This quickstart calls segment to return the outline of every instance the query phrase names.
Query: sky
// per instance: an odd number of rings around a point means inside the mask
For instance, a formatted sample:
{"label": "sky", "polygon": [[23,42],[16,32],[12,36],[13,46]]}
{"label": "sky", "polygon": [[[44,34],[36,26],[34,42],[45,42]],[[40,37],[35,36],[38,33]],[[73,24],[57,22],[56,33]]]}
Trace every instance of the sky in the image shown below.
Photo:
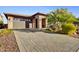
{"label": "sky", "polygon": [[[5,13],[10,13],[21,14],[30,15],[34,14],[38,12],[44,13],[48,13],[53,10],[55,10],[59,8],[67,8],[69,12],[73,12],[71,13],[73,14],[77,17],[79,17],[79,6],[0,6],[0,14]],[[6,22],[6,20],[3,21]]]}

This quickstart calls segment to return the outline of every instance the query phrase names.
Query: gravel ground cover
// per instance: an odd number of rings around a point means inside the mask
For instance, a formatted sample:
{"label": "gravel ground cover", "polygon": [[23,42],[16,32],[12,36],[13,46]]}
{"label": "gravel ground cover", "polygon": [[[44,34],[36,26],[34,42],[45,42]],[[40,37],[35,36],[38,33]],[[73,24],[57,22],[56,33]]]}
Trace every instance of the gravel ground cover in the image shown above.
{"label": "gravel ground cover", "polygon": [[15,37],[13,32],[7,35],[1,36],[0,37],[0,52],[19,52],[19,50]]}

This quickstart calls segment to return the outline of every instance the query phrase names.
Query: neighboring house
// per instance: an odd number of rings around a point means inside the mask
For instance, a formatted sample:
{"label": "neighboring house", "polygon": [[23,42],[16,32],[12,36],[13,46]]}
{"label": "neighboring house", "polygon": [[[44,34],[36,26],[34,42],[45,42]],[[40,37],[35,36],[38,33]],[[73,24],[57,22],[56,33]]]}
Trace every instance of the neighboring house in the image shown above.
{"label": "neighboring house", "polygon": [[2,15],[0,15],[0,29],[4,28],[3,27],[2,20],[3,22],[2,18]]}
{"label": "neighboring house", "polygon": [[6,17],[8,21],[8,29],[20,29],[31,28],[36,29],[36,28],[40,29],[48,27],[47,26],[47,20],[46,16],[48,15],[41,13],[37,13],[33,15],[30,16],[26,15],[22,15],[9,13],[4,13],[4,14]]}
{"label": "neighboring house", "polygon": [[3,16],[1,14],[0,17],[0,29],[2,29],[7,28],[7,24],[4,24],[3,20]]}

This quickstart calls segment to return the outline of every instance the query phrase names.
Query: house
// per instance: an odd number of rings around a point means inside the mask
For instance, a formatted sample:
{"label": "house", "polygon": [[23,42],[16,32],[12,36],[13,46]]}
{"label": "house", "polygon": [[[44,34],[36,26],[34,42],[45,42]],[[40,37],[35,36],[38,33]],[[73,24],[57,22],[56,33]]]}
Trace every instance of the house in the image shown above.
{"label": "house", "polygon": [[4,28],[3,27],[3,24],[2,15],[0,15],[0,29]]}
{"label": "house", "polygon": [[38,13],[31,15],[24,15],[16,14],[8,13],[4,13],[4,14],[6,17],[8,21],[8,29],[23,29],[28,28],[37,29],[35,28],[40,29],[48,27],[47,26],[47,18],[46,17],[47,15],[42,13]]}

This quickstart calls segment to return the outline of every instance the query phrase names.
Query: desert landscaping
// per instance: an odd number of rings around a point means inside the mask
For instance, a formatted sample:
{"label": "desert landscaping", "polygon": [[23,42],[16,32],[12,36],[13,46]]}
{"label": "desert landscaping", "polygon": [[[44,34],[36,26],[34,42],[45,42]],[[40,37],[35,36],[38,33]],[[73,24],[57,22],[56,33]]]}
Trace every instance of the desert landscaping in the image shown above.
{"label": "desert landscaping", "polygon": [[1,18],[0,23],[0,51],[3,52],[78,52],[79,50],[79,18],[77,17],[73,14],[67,9],[63,8],[58,8],[60,9],[53,10],[47,14],[42,13],[38,12],[34,14],[29,16],[16,14],[10,13],[4,13],[4,15],[7,20],[7,24],[4,24],[2,16],[0,16],[0,20]]}
{"label": "desert landscaping", "polygon": [[0,52],[19,52],[19,48],[17,44],[16,39],[14,34],[11,30],[5,29],[4,30],[0,30]]}

